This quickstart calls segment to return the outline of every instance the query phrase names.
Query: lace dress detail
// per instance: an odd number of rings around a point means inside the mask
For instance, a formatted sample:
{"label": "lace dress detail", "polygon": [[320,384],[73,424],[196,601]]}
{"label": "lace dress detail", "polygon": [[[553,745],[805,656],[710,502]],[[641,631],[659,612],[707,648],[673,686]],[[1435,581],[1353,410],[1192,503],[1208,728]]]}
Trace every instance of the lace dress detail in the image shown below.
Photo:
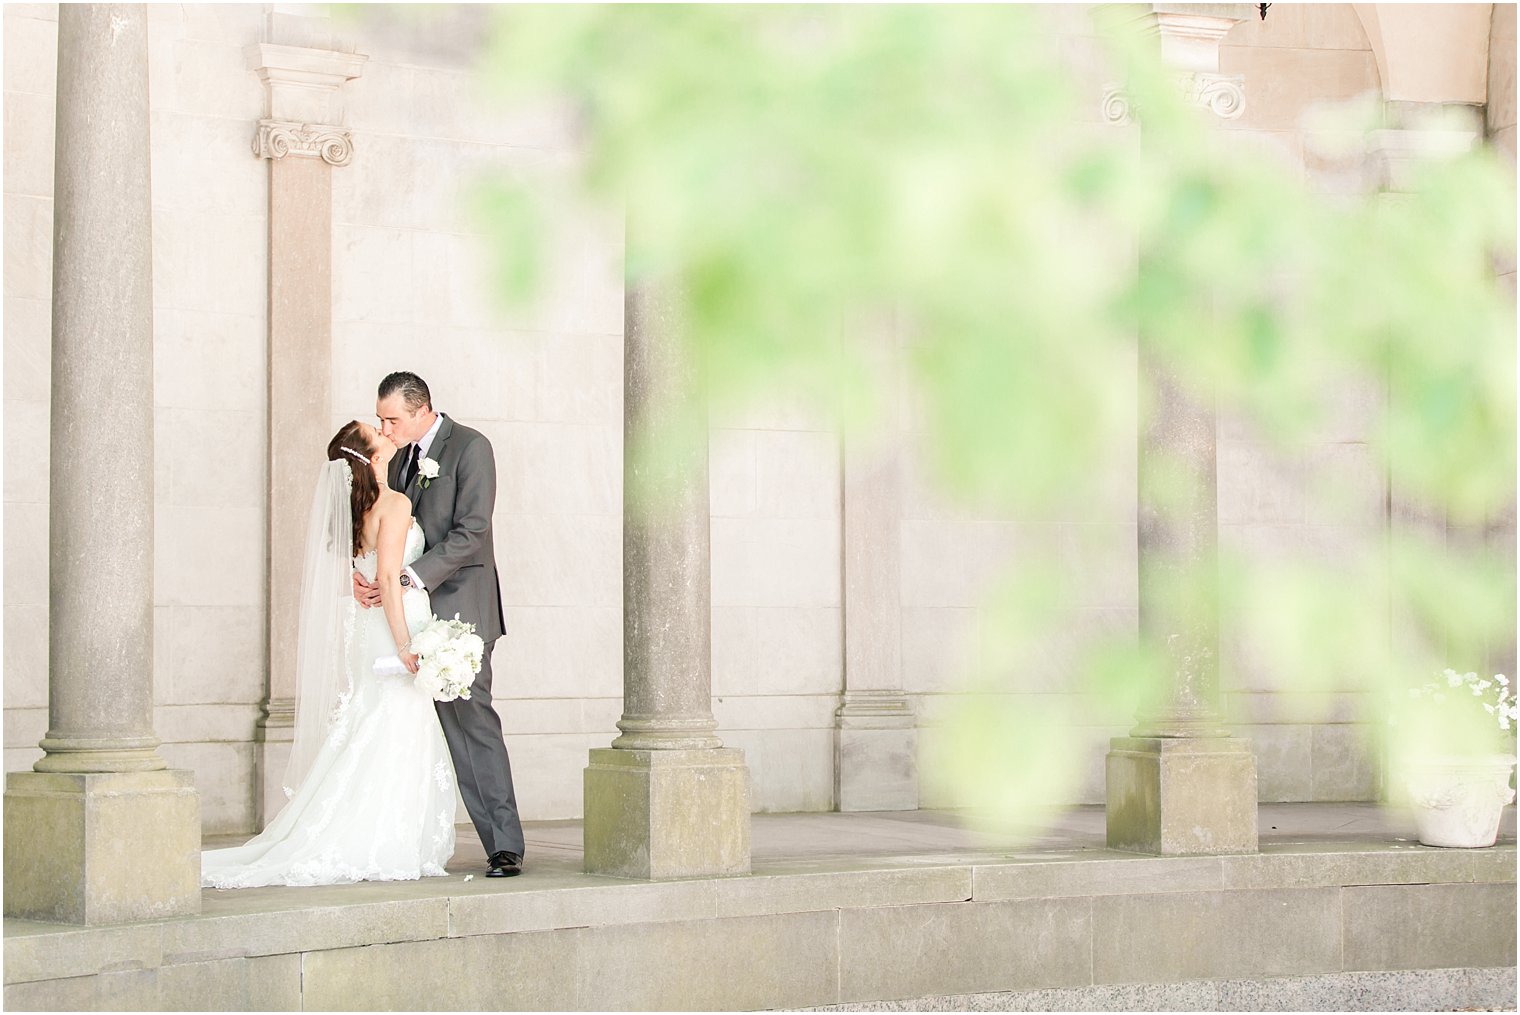
{"label": "lace dress detail", "polygon": [[[235,888],[275,885],[304,886],[350,883],[365,880],[413,880],[426,876],[441,876],[454,850],[455,775],[432,700],[414,687],[410,676],[375,676],[374,660],[395,654],[396,647],[381,609],[356,610],[348,655],[353,689],[337,706],[325,741],[306,778],[269,826],[243,846],[203,852],[201,882],[204,887]],[[425,590],[408,589],[402,599],[408,627],[414,632],[432,616]],[[422,554],[425,539],[415,521],[408,535],[404,560],[409,564]],[[373,581],[377,562],[373,554],[355,558],[354,567]]]}

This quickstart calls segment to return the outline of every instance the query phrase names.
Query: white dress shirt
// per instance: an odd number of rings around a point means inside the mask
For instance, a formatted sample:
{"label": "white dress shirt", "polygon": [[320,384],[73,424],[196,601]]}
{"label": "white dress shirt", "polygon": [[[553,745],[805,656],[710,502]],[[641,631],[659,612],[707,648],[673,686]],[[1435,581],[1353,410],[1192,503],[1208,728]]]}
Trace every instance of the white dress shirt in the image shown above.
{"label": "white dress shirt", "polygon": [[[421,449],[417,464],[420,471],[420,460],[427,457],[443,421],[443,414],[438,413],[433,424],[427,432],[414,443]],[[406,566],[404,570],[413,585],[421,590],[427,588],[410,566]]]}

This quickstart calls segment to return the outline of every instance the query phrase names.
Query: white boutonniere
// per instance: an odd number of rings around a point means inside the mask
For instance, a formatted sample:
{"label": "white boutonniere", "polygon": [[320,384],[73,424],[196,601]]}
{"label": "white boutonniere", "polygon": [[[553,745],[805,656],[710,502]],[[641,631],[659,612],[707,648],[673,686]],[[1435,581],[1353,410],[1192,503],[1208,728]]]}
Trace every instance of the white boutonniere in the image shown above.
{"label": "white boutonniere", "polygon": [[418,464],[418,472],[421,479],[420,485],[425,489],[429,486],[431,480],[439,476],[439,463],[428,457],[422,457]]}

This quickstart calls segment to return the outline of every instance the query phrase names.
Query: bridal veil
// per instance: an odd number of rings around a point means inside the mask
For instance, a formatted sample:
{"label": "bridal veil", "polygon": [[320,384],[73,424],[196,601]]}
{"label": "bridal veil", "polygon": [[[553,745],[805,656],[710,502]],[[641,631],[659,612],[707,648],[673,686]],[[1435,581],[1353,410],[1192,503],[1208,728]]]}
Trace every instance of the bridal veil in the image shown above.
{"label": "bridal veil", "polygon": [[[320,471],[309,516],[304,555],[296,651],[294,740],[282,787],[288,799],[302,783],[324,741],[331,722],[353,693],[349,661],[357,604],[352,595],[353,533],[351,502],[352,473],[346,461],[327,461]],[[271,638],[288,637],[290,632],[271,632]]]}

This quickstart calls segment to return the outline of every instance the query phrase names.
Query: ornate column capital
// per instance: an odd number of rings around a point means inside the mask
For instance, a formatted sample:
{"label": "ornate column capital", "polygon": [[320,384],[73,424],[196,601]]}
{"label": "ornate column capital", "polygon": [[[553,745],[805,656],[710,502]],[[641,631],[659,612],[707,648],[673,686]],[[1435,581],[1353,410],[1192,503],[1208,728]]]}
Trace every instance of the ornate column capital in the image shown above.
{"label": "ornate column capital", "polygon": [[340,90],[344,83],[360,76],[366,55],[259,42],[245,48],[249,69],[258,73],[266,92],[266,117],[260,120],[252,146],[256,157],[278,159],[290,155],[319,158],[333,166],[347,165],[353,154],[351,134],[338,124],[343,120]]}
{"label": "ornate column capital", "polygon": [[1101,110],[1104,122],[1116,126],[1127,126],[1135,122],[1129,93],[1117,84],[1110,84],[1105,87],[1101,100]]}
{"label": "ornate column capital", "polygon": [[351,133],[343,127],[265,119],[260,121],[253,143],[253,152],[258,158],[278,159],[290,156],[318,158],[335,167],[341,167],[350,163],[353,153]]}
{"label": "ornate column capital", "polygon": [[[1206,109],[1222,119],[1236,119],[1244,112],[1244,76],[1219,74],[1219,47],[1224,37],[1234,25],[1249,17],[1254,4],[1207,4],[1161,3],[1149,5],[1149,10],[1133,19],[1133,29],[1158,38],[1163,62],[1177,72],[1180,87],[1189,101]],[[1125,126],[1134,120],[1128,94],[1118,85],[1109,85],[1104,91],[1101,102],[1103,119],[1110,124]]]}
{"label": "ornate column capital", "polygon": [[[1244,113],[1245,101],[1243,75],[1227,75],[1203,72],[1185,72],[1178,76],[1179,87],[1188,101],[1208,110],[1221,119],[1236,119]],[[1116,126],[1127,126],[1134,122],[1136,115],[1128,92],[1115,83],[1105,87],[1100,105],[1103,122]]]}
{"label": "ornate column capital", "polygon": [[1235,119],[1242,115],[1245,103],[1243,75],[1226,75],[1215,72],[1200,72],[1186,72],[1181,78],[1181,84],[1184,94],[1189,101],[1207,109],[1221,119]]}
{"label": "ornate column capital", "polygon": [[1243,76],[1219,74],[1219,49],[1225,35],[1238,23],[1250,17],[1254,4],[1215,4],[1159,3],[1152,5],[1151,19],[1159,39],[1163,62],[1180,73],[1180,84],[1188,101],[1207,109],[1224,120],[1238,118],[1244,110]]}

